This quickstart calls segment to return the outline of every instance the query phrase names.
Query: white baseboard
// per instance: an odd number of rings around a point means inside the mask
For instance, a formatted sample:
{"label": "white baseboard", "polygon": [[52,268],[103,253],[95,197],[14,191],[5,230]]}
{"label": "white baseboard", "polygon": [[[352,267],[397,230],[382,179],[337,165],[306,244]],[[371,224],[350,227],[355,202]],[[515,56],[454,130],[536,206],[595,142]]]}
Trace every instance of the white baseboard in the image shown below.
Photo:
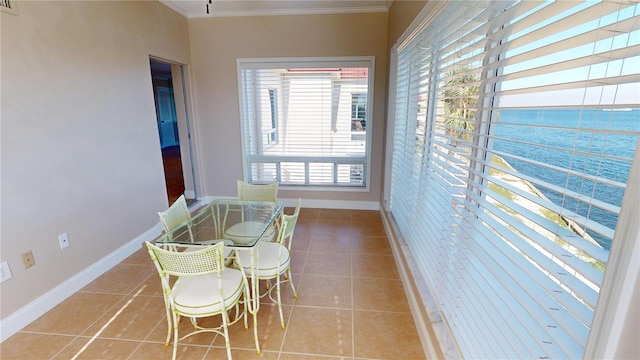
{"label": "white baseboard", "polygon": [[[329,200],[307,199],[302,198],[302,207],[325,209],[341,209],[364,210],[374,210],[376,211],[380,209],[380,205],[379,201],[357,201],[335,200]],[[284,199],[285,206],[295,206],[297,203],[297,199],[289,199],[291,200]]]}
{"label": "white baseboard", "polygon": [[381,216],[405,291],[420,340],[427,359],[463,359],[457,348],[454,340],[446,323],[442,318],[427,286],[418,271],[414,259],[408,246],[396,230],[395,223],[390,214],[385,211],[380,211]]}
{"label": "white baseboard", "polygon": [[153,240],[162,233],[162,227],[158,224],[105,257],[75,275],[56,287],[7,317],[0,321],[0,342],[4,341],[47,312],[88,284],[140,249],[143,242]]}

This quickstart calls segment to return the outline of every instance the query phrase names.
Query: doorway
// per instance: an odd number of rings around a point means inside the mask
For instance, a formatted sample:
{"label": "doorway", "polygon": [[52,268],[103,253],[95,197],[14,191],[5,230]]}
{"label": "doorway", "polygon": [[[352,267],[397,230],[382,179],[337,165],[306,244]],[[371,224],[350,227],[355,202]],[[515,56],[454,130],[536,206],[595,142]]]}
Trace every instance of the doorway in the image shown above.
{"label": "doorway", "polygon": [[196,199],[195,182],[191,152],[191,148],[184,90],[184,74],[182,66],[150,58],[150,64],[156,112],[157,125],[164,168],[165,180],[169,205],[184,194],[188,202]]}

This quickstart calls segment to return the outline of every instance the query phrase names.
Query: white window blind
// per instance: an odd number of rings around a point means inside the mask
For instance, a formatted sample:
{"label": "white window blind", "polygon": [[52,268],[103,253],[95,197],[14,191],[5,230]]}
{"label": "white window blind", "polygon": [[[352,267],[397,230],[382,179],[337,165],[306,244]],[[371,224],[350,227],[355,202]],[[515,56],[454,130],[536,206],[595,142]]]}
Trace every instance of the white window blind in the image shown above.
{"label": "white window blind", "polygon": [[581,358],[586,344],[618,217],[640,131],[640,5],[629,2],[540,2],[536,1],[504,2],[451,2],[414,38],[399,50],[398,56],[390,211],[412,252],[462,355],[469,358]]}
{"label": "white window blind", "polygon": [[369,161],[369,136],[371,125],[371,104],[373,80],[373,58],[334,58],[325,60],[293,59],[240,59],[237,65],[239,70],[245,176],[247,181],[257,183],[277,181],[284,185],[363,187],[367,184]]}
{"label": "white window blind", "polygon": [[10,13],[15,15],[19,14],[17,12],[17,6],[16,1],[8,0],[0,0],[0,10],[4,12]]}

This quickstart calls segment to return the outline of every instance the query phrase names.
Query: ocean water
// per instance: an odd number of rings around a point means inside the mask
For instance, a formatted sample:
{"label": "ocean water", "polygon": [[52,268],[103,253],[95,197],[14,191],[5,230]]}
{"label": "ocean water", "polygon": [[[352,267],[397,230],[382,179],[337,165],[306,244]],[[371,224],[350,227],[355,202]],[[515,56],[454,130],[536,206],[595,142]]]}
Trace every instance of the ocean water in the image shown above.
{"label": "ocean water", "polygon": [[[497,150],[579,173],[584,173],[616,182],[627,183],[632,159],[640,134],[640,108],[627,111],[600,109],[578,110],[537,110],[501,110],[499,120],[495,125],[494,134],[496,138],[492,147]],[[576,192],[617,206],[621,205],[625,189],[594,179],[587,179],[558,170],[514,159],[504,159],[519,172]],[[614,230],[618,221],[616,214],[571,198],[550,189],[538,187],[541,192],[557,205],[586,217]],[[611,239],[589,230],[587,231],[603,248],[610,249]]]}

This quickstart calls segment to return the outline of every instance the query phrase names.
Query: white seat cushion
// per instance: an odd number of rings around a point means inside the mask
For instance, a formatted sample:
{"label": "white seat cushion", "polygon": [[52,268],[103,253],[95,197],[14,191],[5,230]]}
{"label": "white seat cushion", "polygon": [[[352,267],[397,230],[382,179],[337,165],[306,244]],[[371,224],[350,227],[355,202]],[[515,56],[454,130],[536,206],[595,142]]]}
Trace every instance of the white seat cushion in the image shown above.
{"label": "white seat cushion", "polygon": [[[254,260],[257,259],[256,274],[259,278],[274,278],[285,271],[289,267],[290,259],[290,254],[288,249],[284,246],[276,242],[259,242],[257,246],[257,250],[254,254]],[[249,251],[240,251],[239,254],[240,260],[247,273],[251,268],[251,261]],[[277,258],[280,254],[280,259]]]}
{"label": "white seat cushion", "polygon": [[[179,278],[173,286],[173,293],[176,309],[185,314],[202,315],[210,313],[218,313],[222,311],[222,304],[219,292],[218,280],[216,274],[196,276],[184,276]],[[235,304],[235,301],[243,294],[243,280],[241,271],[235,269],[227,268],[222,275],[222,279],[224,292],[223,296],[227,309],[231,307],[230,304]]]}
{"label": "white seat cushion", "polygon": [[[253,240],[257,236],[258,236],[265,226],[265,224],[261,222],[251,221],[246,221],[235,224],[225,231],[225,238],[231,239],[236,243],[240,244],[244,244]],[[261,240],[268,241],[272,241],[275,236],[275,231],[273,227],[268,228],[264,234],[261,238]]]}

